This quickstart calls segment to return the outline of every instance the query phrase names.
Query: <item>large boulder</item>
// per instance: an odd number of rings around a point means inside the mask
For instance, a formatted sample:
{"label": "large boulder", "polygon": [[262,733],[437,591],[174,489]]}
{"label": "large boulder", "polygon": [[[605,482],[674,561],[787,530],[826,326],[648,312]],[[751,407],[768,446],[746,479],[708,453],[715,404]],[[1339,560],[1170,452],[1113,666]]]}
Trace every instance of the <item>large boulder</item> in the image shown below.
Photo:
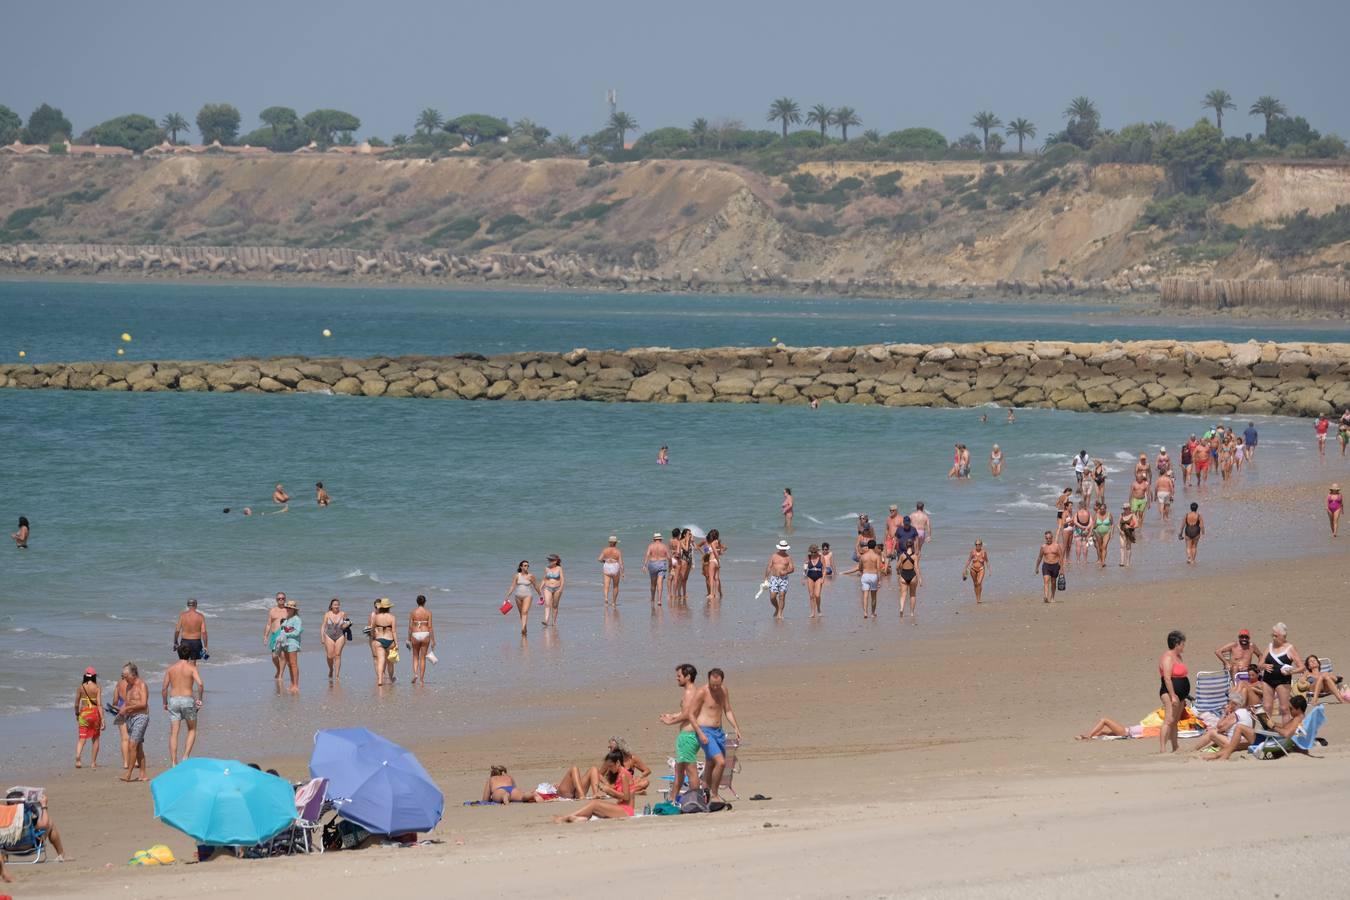
{"label": "large boulder", "polygon": [[635,402],[649,402],[664,393],[673,380],[667,375],[657,372],[653,372],[635,379],[629,387],[626,399]]}

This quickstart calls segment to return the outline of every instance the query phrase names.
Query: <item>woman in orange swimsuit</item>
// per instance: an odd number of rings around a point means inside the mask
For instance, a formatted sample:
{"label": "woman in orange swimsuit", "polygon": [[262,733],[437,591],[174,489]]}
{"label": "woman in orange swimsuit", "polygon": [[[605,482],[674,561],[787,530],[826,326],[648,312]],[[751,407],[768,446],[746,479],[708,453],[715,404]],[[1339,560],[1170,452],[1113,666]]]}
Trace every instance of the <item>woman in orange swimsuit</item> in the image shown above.
{"label": "woman in orange swimsuit", "polygon": [[622,750],[616,749],[606,755],[603,765],[602,777],[595,787],[603,794],[609,796],[611,800],[600,799],[592,800],[570,815],[553,817],[554,824],[587,821],[593,816],[604,818],[623,818],[633,816],[634,782],[631,774],[623,765],[624,755]]}
{"label": "woman in orange swimsuit", "polygon": [[1160,678],[1159,696],[1164,710],[1164,725],[1160,732],[1160,753],[1166,752],[1166,745],[1170,741],[1174,753],[1179,749],[1178,736],[1178,723],[1185,713],[1184,705],[1191,692],[1191,686],[1186,665],[1182,659],[1186,641],[1185,634],[1178,630],[1172,630],[1167,637],[1168,650],[1159,658],[1158,667]]}
{"label": "woman in orange swimsuit", "polygon": [[82,681],[76,693],[75,710],[78,732],[75,767],[82,768],[81,760],[86,741],[91,741],[91,767],[96,768],[100,744],[101,732],[105,726],[101,705],[101,690],[98,685],[96,671],[92,666],[85,670]]}

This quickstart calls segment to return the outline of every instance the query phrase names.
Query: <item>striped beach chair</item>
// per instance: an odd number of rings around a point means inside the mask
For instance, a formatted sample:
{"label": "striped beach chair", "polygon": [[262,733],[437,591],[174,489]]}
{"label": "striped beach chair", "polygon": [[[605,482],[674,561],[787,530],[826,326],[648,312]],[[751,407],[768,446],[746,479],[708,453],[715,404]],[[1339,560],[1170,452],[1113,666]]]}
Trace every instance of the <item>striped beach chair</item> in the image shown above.
{"label": "striped beach chair", "polygon": [[1224,671],[1206,671],[1197,673],[1194,688],[1194,707],[1197,714],[1209,713],[1217,717],[1223,717],[1231,686],[1228,673]]}

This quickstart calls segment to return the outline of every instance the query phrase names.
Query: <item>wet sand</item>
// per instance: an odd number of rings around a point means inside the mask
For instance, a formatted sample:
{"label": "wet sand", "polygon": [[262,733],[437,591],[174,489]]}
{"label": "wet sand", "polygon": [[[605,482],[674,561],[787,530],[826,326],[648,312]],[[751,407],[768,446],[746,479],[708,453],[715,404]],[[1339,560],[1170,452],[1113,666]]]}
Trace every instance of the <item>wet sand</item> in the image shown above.
{"label": "wet sand", "polygon": [[[1206,883],[1225,891],[1259,882],[1273,860],[1301,860],[1306,864],[1278,870],[1282,889],[1340,885],[1344,858],[1318,853],[1350,837],[1343,811],[1350,796],[1347,713],[1331,705],[1321,759],[1204,763],[1191,752],[1158,756],[1158,741],[1074,742],[1100,715],[1135,722],[1157,706],[1156,660],[1172,627],[1187,631],[1191,674],[1218,666],[1212,651],[1246,626],[1263,647],[1273,621],[1286,621],[1297,650],[1350,661],[1343,625],[1344,549],[1322,530],[1303,559],[1252,566],[1206,566],[1204,544],[1198,566],[1162,583],[1070,577],[1071,593],[1050,607],[1034,596],[932,613],[965,619],[961,629],[915,628],[915,639],[862,637],[839,663],[727,671],[745,741],[734,811],[709,816],[553,826],[548,819],[575,807],[571,803],[466,809],[460,802],[478,797],[489,765],[505,763],[522,786],[558,779],[567,765],[598,762],[609,734],[619,733],[661,775],[675,735],[656,716],[677,706],[671,651],[653,651],[652,669],[672,671],[668,685],[627,682],[582,690],[539,690],[532,701],[555,717],[547,727],[501,729],[420,742],[415,748],[446,794],[446,814],[432,846],[262,861],[224,861],[159,870],[125,869],[131,852],[159,841],[190,858],[191,840],[152,819],[148,787],[118,783],[112,770],[57,771],[46,776],[53,814],[76,862],[19,869],[14,896],[350,896],[388,890],[538,896],[636,889],[648,896],[686,896],[692,890],[755,896],[1104,896],[1125,889],[1155,889],[1160,875],[1178,888]],[[296,780],[304,776],[309,735],[295,735],[293,754],[257,760]],[[1323,485],[1318,481],[1259,505],[1316,512]],[[1032,565],[1031,554],[995,563],[992,579],[1022,578]],[[827,606],[828,616],[857,616],[854,601]],[[897,615],[895,596],[884,596],[881,628]],[[10,780],[37,781],[43,766],[10,775]],[[701,670],[719,662],[688,655]],[[103,760],[117,760],[111,741]]]}

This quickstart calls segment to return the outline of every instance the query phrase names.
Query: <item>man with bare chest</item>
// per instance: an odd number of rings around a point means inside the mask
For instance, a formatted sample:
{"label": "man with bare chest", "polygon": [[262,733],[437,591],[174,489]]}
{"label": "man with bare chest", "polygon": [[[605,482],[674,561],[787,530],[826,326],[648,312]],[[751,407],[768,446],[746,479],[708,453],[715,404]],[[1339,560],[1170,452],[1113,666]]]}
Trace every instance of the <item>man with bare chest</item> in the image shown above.
{"label": "man with bare chest", "polygon": [[174,638],[174,649],[176,653],[180,647],[187,647],[189,654],[186,658],[194,667],[197,661],[203,659],[208,653],[208,636],[204,616],[197,610],[198,602],[195,598],[188,598],[186,608],[179,616],[175,627]]}
{"label": "man with bare chest", "polygon": [[709,794],[709,800],[720,800],[718,792],[726,764],[726,737],[723,727],[723,716],[729,721],[735,731],[735,740],[739,745],[741,734],[731,704],[729,693],[724,684],[725,673],[719,668],[709,669],[706,685],[699,690],[696,702],[698,709],[695,720],[698,738],[705,755],[704,784]]}
{"label": "man with bare chest", "polygon": [[1060,574],[1063,557],[1063,551],[1059,542],[1055,540],[1053,532],[1045,531],[1043,544],[1039,549],[1033,571],[1039,571],[1043,578],[1043,598],[1045,603],[1052,603],[1057,589],[1057,580]]}

